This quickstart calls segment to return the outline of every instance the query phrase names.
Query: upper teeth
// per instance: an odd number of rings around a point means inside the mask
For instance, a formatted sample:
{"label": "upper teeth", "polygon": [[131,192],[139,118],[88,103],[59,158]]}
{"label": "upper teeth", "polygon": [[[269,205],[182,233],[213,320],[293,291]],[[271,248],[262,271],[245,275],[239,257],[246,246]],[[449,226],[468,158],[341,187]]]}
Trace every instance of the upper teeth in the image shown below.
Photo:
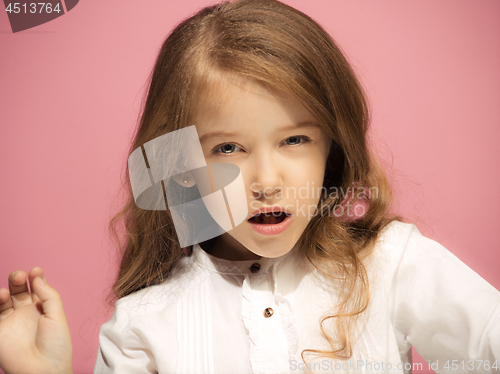
{"label": "upper teeth", "polygon": [[280,214],[284,212],[281,211],[275,211],[277,212],[263,213],[259,213],[254,216],[264,215],[268,217],[272,215],[276,215],[275,216]]}

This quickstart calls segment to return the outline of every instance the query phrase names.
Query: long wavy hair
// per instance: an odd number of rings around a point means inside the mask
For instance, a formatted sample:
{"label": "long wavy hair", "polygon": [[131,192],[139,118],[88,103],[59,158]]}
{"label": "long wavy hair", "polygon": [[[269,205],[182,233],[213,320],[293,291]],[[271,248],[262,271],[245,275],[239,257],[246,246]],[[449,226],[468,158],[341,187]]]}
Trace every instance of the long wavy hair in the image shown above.
{"label": "long wavy hair", "polygon": [[[318,205],[318,210],[299,239],[297,247],[318,270],[338,285],[338,303],[320,322],[321,330],[329,345],[329,350],[306,349],[301,354],[313,354],[343,360],[352,356],[356,323],[369,304],[370,295],[367,272],[361,260],[370,253],[378,234],[389,222],[401,218],[389,215],[391,191],[386,175],[370,149],[368,136],[369,112],[364,92],[352,69],[337,45],[324,29],[302,12],[275,0],[237,0],[206,7],[175,27],[163,44],[149,80],[149,88],[133,143],[130,152],[156,137],[192,125],[199,100],[221,81],[236,76],[294,95],[322,125],[332,144],[326,165],[323,194]],[[180,247],[170,212],[141,210],[135,205],[128,177],[125,173],[124,184],[129,197],[125,207],[110,221],[110,229],[119,245],[121,261],[117,278],[110,295],[110,302],[146,287],[165,281],[180,258],[191,253]],[[331,194],[332,188],[346,192],[354,186],[374,191],[363,196],[369,202],[365,214],[354,220],[332,213],[355,203],[360,197],[360,193],[352,193],[346,205],[343,194]]]}

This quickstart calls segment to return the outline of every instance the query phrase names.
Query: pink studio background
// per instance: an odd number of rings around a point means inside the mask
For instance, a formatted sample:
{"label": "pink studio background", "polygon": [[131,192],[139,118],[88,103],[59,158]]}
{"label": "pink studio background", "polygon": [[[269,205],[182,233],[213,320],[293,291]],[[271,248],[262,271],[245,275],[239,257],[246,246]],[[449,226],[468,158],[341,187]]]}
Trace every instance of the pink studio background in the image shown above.
{"label": "pink studio background", "polygon": [[[110,317],[103,301],[116,271],[115,250],[107,234],[107,222],[120,203],[116,196],[147,79],[162,41],[176,24],[210,1],[84,0],[64,16],[32,29],[12,34],[4,7],[0,6],[0,286],[7,287],[7,274],[16,269],[28,270],[37,264],[45,270],[48,281],[59,290],[65,303],[74,343],[74,368],[76,373],[92,373],[97,352],[99,327]],[[324,25],[347,54],[368,92],[373,110],[373,136],[391,170],[398,199],[397,210],[420,228],[423,234],[437,240],[496,287],[500,288],[499,215],[500,154],[497,144],[500,139],[500,1],[378,1],[285,0]]]}

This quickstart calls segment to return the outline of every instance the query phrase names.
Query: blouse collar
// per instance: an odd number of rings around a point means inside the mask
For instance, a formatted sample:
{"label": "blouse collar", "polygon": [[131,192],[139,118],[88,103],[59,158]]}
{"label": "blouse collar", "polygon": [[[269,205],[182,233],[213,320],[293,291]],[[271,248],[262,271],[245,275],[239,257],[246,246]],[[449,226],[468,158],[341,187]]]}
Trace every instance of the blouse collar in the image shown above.
{"label": "blouse collar", "polygon": [[267,273],[272,266],[281,262],[286,258],[294,251],[293,249],[281,256],[276,258],[267,258],[263,257],[257,260],[233,261],[219,258],[211,255],[202,249],[198,243],[193,246],[193,258],[196,263],[215,272],[223,274],[258,274]]}

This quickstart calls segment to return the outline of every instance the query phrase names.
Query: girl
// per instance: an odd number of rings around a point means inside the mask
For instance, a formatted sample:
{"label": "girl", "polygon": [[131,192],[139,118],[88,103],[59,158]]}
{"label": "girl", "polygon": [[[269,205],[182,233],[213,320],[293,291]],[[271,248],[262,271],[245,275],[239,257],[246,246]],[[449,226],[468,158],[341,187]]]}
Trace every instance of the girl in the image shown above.
{"label": "girl", "polygon": [[[231,164],[238,166],[243,180],[245,219],[225,232],[184,248],[171,201],[161,211],[140,209],[135,195],[112,223],[125,222],[127,236],[121,267],[113,291],[117,300],[113,317],[102,327],[95,373],[205,373],[372,372],[410,373],[412,344],[437,372],[498,371],[500,356],[500,293],[436,242],[422,236],[415,227],[388,213],[392,194],[383,172],[369,149],[367,140],[368,114],[364,94],[350,66],[326,32],[306,15],[275,0],[241,0],[207,7],[178,26],[165,41],[155,65],[145,107],[131,151],[143,152],[150,173],[156,160],[147,145],[165,135],[194,126],[206,165]],[[0,366],[7,372],[71,372],[71,344],[62,305],[56,291],[46,283],[41,269],[35,267],[28,276],[34,296],[29,295],[22,271],[10,275],[10,292],[0,292],[0,342]],[[159,182],[165,195],[176,188],[184,193],[200,187],[201,178],[191,169]],[[30,336],[32,346],[17,344],[27,321],[38,327]],[[184,143],[174,144],[176,152],[184,152]],[[132,181],[137,170],[130,167]]]}

